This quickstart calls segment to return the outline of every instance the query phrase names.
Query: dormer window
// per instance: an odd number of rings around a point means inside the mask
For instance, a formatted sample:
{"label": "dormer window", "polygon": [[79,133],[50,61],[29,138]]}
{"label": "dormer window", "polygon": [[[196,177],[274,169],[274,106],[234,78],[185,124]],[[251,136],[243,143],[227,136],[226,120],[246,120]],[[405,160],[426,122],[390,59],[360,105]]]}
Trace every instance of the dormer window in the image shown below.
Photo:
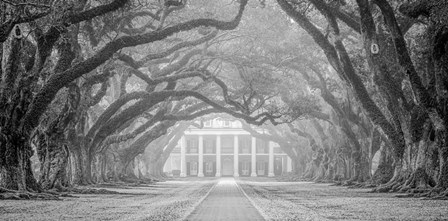
{"label": "dormer window", "polygon": [[230,127],[231,126],[230,121],[226,120],[224,120],[223,126],[226,127]]}
{"label": "dormer window", "polygon": [[210,120],[208,120],[204,122],[204,127],[212,127],[212,121]]}

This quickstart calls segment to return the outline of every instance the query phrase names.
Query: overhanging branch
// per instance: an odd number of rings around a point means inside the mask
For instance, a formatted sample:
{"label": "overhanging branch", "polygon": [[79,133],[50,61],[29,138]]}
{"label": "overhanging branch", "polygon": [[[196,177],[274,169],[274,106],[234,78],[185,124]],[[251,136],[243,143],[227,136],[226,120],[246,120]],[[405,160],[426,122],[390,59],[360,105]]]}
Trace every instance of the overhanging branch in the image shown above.
{"label": "overhanging branch", "polygon": [[[84,61],[79,63],[66,71],[52,75],[48,80],[46,84],[36,95],[31,103],[22,123],[22,130],[31,131],[38,125],[40,118],[56,95],[58,91],[69,83],[81,76],[93,70],[113,56],[114,53],[122,48],[135,46],[149,43],[161,40],[175,33],[186,31],[202,26],[209,26],[214,27],[220,30],[230,30],[236,28],[240,21],[245,7],[247,3],[247,0],[241,0],[241,2],[238,13],[234,19],[228,22],[211,19],[196,19],[172,26],[156,31],[145,34],[133,36],[125,36],[117,39],[109,43],[105,46],[97,53],[92,57]],[[71,20],[76,22],[76,19]]]}

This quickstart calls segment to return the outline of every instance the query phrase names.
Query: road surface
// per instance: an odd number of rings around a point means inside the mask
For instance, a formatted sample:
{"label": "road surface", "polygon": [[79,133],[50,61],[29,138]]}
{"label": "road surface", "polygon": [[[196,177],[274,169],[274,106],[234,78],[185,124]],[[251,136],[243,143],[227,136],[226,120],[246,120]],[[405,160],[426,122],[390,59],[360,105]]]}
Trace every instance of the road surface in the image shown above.
{"label": "road surface", "polygon": [[238,186],[234,179],[235,178],[221,178],[209,195],[196,208],[186,219],[191,221],[202,220],[206,221],[215,220],[230,220],[234,221],[241,220],[265,220],[250,202]]}

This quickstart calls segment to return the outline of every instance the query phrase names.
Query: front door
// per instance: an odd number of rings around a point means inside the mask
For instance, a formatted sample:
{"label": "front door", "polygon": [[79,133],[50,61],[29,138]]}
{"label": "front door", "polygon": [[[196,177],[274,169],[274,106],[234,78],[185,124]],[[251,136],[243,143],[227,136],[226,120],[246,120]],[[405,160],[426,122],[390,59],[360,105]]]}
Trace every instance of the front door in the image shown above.
{"label": "front door", "polygon": [[255,162],[257,163],[257,174],[258,176],[262,176],[266,175],[265,173],[266,169],[265,162],[263,161],[259,161]]}
{"label": "front door", "polygon": [[193,176],[197,176],[198,172],[198,163],[196,162],[190,162],[190,175]]}
{"label": "front door", "polygon": [[249,176],[250,172],[250,162],[248,161],[245,161],[241,162],[241,175],[244,176]]}
{"label": "front door", "polygon": [[205,167],[204,165],[205,171],[205,176],[213,176],[214,174],[214,162],[205,162]]}
{"label": "front door", "polygon": [[232,176],[233,174],[233,160],[229,158],[224,158],[222,164],[222,175],[225,176]]}
{"label": "front door", "polygon": [[282,174],[282,157],[275,157],[274,164],[274,172],[275,176],[278,176]]}

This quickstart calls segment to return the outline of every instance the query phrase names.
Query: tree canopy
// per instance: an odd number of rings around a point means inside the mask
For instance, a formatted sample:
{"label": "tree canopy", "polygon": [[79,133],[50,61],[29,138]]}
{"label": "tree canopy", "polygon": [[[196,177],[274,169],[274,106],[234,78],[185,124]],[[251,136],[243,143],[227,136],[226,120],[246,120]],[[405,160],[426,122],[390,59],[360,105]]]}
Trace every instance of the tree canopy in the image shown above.
{"label": "tree canopy", "polygon": [[[183,132],[190,126],[201,127],[204,119],[223,114],[242,120],[244,129],[253,136],[278,143],[293,161],[294,175],[297,179],[375,186],[375,191],[412,191],[428,195],[446,196],[448,190],[447,73],[447,1],[425,0],[403,1],[385,0],[330,1],[324,0],[237,0],[216,1],[200,0],[181,1],[95,0],[71,1],[34,0],[24,1],[0,1],[0,193],[8,191],[40,192],[55,188],[62,191],[73,186],[120,180],[132,181],[138,179],[133,170],[135,161],[151,161],[146,178],[162,177],[161,168]],[[253,125],[262,127],[269,133],[261,134],[253,129]],[[35,152],[39,163],[30,160]],[[377,169],[372,169],[373,160],[378,164]]]}

